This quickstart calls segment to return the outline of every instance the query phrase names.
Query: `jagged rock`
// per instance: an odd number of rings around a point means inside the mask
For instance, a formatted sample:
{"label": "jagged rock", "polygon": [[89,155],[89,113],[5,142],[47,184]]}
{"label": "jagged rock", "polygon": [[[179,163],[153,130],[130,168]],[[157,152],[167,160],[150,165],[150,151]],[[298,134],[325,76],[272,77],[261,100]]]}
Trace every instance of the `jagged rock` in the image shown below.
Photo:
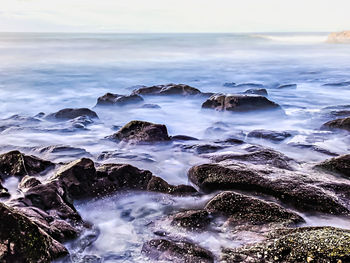
{"label": "jagged rock", "polygon": [[252,94],[264,96],[268,96],[267,90],[265,89],[249,89],[245,91],[244,94]]}
{"label": "jagged rock", "polygon": [[11,176],[17,176],[21,177],[27,175],[36,175],[41,173],[50,168],[54,167],[54,164],[52,162],[40,159],[34,156],[25,155],[18,151],[13,151],[0,155],[0,177],[5,178]]}
{"label": "jagged rock", "polygon": [[59,243],[53,239],[37,226],[31,222],[28,218],[15,210],[1,203],[0,204],[0,214],[1,218],[0,223],[0,261],[5,262],[49,262],[68,253],[66,249]]}
{"label": "jagged rock", "polygon": [[143,253],[152,260],[169,261],[177,263],[183,262],[190,263],[214,263],[214,258],[213,254],[209,251],[195,244],[185,241],[181,241],[161,239],[155,239],[145,243],[142,248],[142,253]]}
{"label": "jagged rock", "polygon": [[202,104],[202,108],[211,109],[222,111],[226,110],[227,111],[244,112],[258,110],[281,110],[281,107],[277,104],[269,100],[265,96],[249,95],[232,95],[216,94],[212,96],[206,101]]}
{"label": "jagged rock", "polygon": [[236,262],[283,262],[281,263],[294,262],[298,263],[307,262],[313,262],[322,263],[335,262],[339,263],[344,262],[350,262],[350,231],[348,230],[331,227],[306,227],[302,228],[283,230],[275,233],[273,237],[263,243],[256,244],[238,249],[224,249],[221,260],[223,262],[231,263]]}
{"label": "jagged rock", "polygon": [[344,155],[327,160],[315,166],[317,168],[321,169],[338,174],[348,177],[350,180],[350,154],[346,155]]}
{"label": "jagged rock", "polygon": [[120,129],[118,132],[108,137],[114,140],[135,143],[142,143],[159,142],[163,142],[170,141],[170,138],[168,134],[167,129],[165,125],[157,124],[152,123],[143,121],[131,121]]}
{"label": "jagged rock", "polygon": [[77,118],[77,117],[86,116],[93,119],[95,118],[98,119],[97,113],[87,108],[66,108],[54,113],[52,113],[46,116],[47,119],[64,120],[69,120]]}
{"label": "jagged rock", "polygon": [[36,178],[35,177],[26,175],[26,176],[23,177],[18,186],[18,188],[22,190],[27,188],[31,188],[36,186],[42,183]]}
{"label": "jagged rock", "polygon": [[247,137],[251,137],[269,140],[276,142],[280,142],[288,138],[292,137],[292,134],[288,132],[284,131],[280,132],[281,131],[264,130],[260,129],[261,130],[254,130],[248,133]]}
{"label": "jagged rock", "polygon": [[180,212],[170,217],[172,225],[185,228],[189,230],[202,230],[208,227],[210,223],[211,219],[211,217],[207,210],[190,210],[188,211]]}
{"label": "jagged rock", "polygon": [[106,93],[106,94],[98,98],[96,106],[123,106],[127,105],[140,103],[144,101],[142,97],[136,94],[128,95],[122,95],[110,93]]}
{"label": "jagged rock", "polygon": [[133,94],[144,95],[181,95],[185,96],[192,95],[200,95],[201,91],[193,87],[183,84],[168,84],[166,85],[161,85],[148,87],[144,87],[137,89],[133,91]]}
{"label": "jagged rock", "polygon": [[345,130],[350,131],[350,117],[346,117],[348,118],[343,118],[330,121],[322,125],[324,126],[320,127],[323,129],[341,129]]}

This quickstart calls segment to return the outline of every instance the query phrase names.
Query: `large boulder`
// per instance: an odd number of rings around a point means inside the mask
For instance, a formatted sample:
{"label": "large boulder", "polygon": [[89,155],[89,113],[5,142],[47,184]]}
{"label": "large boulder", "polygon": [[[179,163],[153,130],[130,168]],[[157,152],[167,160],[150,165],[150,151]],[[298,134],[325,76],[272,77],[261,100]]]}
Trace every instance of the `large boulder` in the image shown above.
{"label": "large boulder", "polygon": [[350,180],[350,154],[346,154],[348,155],[344,155],[327,160],[315,166],[317,168],[321,169],[338,174],[348,177]]}
{"label": "large boulder", "polygon": [[29,219],[17,211],[1,203],[0,204],[0,218],[1,216],[0,225],[0,262],[49,262],[68,253],[66,249],[59,243],[53,239]]}
{"label": "large boulder", "polygon": [[281,110],[280,106],[274,102],[271,101],[264,96],[250,95],[226,94],[228,95],[220,94],[215,94],[202,104],[202,108],[209,109],[213,109],[221,111],[227,110],[225,111],[243,112],[259,110]]}
{"label": "large boulder", "polygon": [[292,262],[300,263],[307,262],[313,262],[322,263],[335,262],[339,263],[344,262],[350,262],[350,231],[348,230],[331,227],[307,227],[301,228],[282,230],[278,232],[271,238],[263,243],[256,244],[238,249],[224,249],[221,260],[223,262],[231,263],[244,262],[279,262],[283,263]]}
{"label": "large boulder", "polygon": [[178,95],[185,96],[194,95],[198,95],[202,94],[201,91],[193,87],[183,84],[169,84],[165,85],[160,85],[148,87],[144,87],[137,89],[133,91],[133,94],[144,95]]}
{"label": "large boulder", "polygon": [[11,176],[17,176],[22,177],[26,175],[36,175],[41,173],[50,168],[54,167],[53,163],[49,161],[43,160],[34,156],[26,155],[18,151],[13,151],[0,155],[0,177],[5,178]]}
{"label": "large boulder", "polygon": [[114,140],[119,141],[134,143],[141,143],[162,142],[166,142],[171,140],[168,134],[167,129],[165,125],[157,124],[152,123],[143,121],[131,121],[111,136],[109,138]]}
{"label": "large boulder", "polygon": [[203,191],[208,193],[220,190],[242,190],[261,193],[272,196],[299,209],[309,211],[333,214],[350,214],[349,203],[345,203],[333,194],[329,193],[322,188],[313,183],[310,179],[305,178],[300,175],[295,175],[284,172],[271,170],[267,169],[259,170],[249,167],[248,165],[231,163],[227,164],[205,164],[192,167],[188,173],[189,179]]}
{"label": "large boulder", "polygon": [[331,33],[328,37],[327,42],[332,43],[350,43],[350,31],[344,31],[340,32],[335,32]]}
{"label": "large boulder", "polygon": [[155,239],[145,243],[142,248],[142,253],[151,259],[160,261],[165,262],[171,262],[180,263],[184,262],[189,263],[214,263],[214,255],[209,251],[195,244],[191,243],[187,241],[177,240]]}
{"label": "large boulder", "polygon": [[86,116],[93,119],[95,118],[98,119],[97,113],[87,108],[66,108],[50,114],[46,116],[47,119],[60,120],[69,120],[77,118],[77,117]]}
{"label": "large boulder", "polygon": [[348,118],[343,118],[330,121],[324,124],[323,124],[322,128],[325,129],[340,129],[350,131],[350,117],[346,117]]}
{"label": "large boulder", "polygon": [[142,97],[136,94],[128,95],[122,95],[110,93],[106,93],[106,94],[98,98],[96,106],[123,106],[131,104],[135,104],[140,103],[144,101]]}

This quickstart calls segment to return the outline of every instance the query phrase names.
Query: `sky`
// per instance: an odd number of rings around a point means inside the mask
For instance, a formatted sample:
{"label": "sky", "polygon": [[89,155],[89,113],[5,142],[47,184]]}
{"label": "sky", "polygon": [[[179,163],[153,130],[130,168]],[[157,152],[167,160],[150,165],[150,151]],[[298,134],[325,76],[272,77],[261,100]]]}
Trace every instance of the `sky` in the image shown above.
{"label": "sky", "polygon": [[350,0],[0,0],[0,32],[137,32],[141,33],[164,32],[295,32],[326,32],[346,30],[350,30]]}

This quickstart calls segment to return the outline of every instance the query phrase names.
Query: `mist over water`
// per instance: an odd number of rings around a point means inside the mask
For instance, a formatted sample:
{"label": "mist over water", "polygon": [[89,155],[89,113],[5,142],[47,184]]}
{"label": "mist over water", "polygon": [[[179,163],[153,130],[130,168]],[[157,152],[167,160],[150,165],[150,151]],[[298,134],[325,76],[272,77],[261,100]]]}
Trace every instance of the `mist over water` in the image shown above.
{"label": "mist over water", "polygon": [[[326,106],[350,105],[350,85],[338,85],[350,80],[350,45],[326,43],[327,34],[95,34],[19,34],[1,33],[0,38],[0,115],[2,120],[16,114],[29,118],[40,112],[49,113],[65,108],[94,107],[98,97],[108,92],[129,95],[136,85],[154,85],[172,83],[183,83],[197,88],[204,92],[225,93],[241,93],[251,87],[229,87],[222,84],[233,82],[237,84],[251,83],[264,85],[269,94],[269,99],[281,105],[287,114],[283,117],[262,113],[233,113],[202,110],[201,106],[206,98],[145,97],[145,103],[158,104],[160,109],[148,109],[132,106],[128,107],[94,108],[100,119],[85,130],[67,132],[63,124],[48,122],[39,123],[35,128],[24,126],[0,131],[0,153],[14,149],[33,154],[33,148],[54,145],[64,145],[84,149],[83,155],[99,162],[112,162],[129,163],[141,169],[147,169],[172,184],[188,184],[187,170],[194,165],[209,162],[204,158],[190,152],[181,151],[175,144],[138,146],[132,145],[119,145],[104,138],[131,120],[143,120],[166,125],[170,135],[186,135],[198,138],[201,143],[210,143],[230,137],[235,137],[276,149],[301,162],[317,162],[331,157],[322,153],[289,146],[293,143],[310,144],[337,154],[349,153],[349,135],[345,133],[333,134],[319,129],[324,122],[330,119],[323,113]],[[155,237],[148,225],[173,212],[205,203],[201,198],[183,198],[165,197],[159,194],[129,193],[76,204],[81,215],[97,227],[100,234],[95,242],[76,257],[91,253],[105,258],[104,262],[133,262],[145,260],[138,258],[142,243]],[[292,132],[297,134],[280,144],[245,137],[247,133],[255,129],[263,129]],[[204,234],[192,237],[200,244],[218,251],[221,245],[228,244],[231,237],[218,231],[216,235],[208,236]],[[350,228],[350,223],[338,218],[324,218],[309,216],[307,225],[332,225]],[[72,155],[64,156],[40,156],[58,161],[68,161],[76,159]],[[106,160],[98,159],[102,152],[117,152],[114,158]],[[252,234],[246,234],[246,240],[237,239],[237,245],[259,238]],[[222,151],[243,152],[241,146],[230,146]],[[297,84],[296,88],[277,89],[283,84]],[[14,180],[3,184],[15,189]],[[72,242],[70,249],[76,253],[78,249]]]}

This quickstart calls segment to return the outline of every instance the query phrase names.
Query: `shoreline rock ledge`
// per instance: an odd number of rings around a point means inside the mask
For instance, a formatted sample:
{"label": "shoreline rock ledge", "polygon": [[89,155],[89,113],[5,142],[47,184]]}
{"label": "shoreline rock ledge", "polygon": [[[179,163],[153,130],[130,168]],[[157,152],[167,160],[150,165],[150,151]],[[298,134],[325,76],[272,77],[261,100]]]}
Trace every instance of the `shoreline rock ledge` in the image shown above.
{"label": "shoreline rock ledge", "polygon": [[346,30],[348,31],[337,32],[331,33],[328,37],[327,42],[332,43],[349,43],[350,45],[350,30]]}

